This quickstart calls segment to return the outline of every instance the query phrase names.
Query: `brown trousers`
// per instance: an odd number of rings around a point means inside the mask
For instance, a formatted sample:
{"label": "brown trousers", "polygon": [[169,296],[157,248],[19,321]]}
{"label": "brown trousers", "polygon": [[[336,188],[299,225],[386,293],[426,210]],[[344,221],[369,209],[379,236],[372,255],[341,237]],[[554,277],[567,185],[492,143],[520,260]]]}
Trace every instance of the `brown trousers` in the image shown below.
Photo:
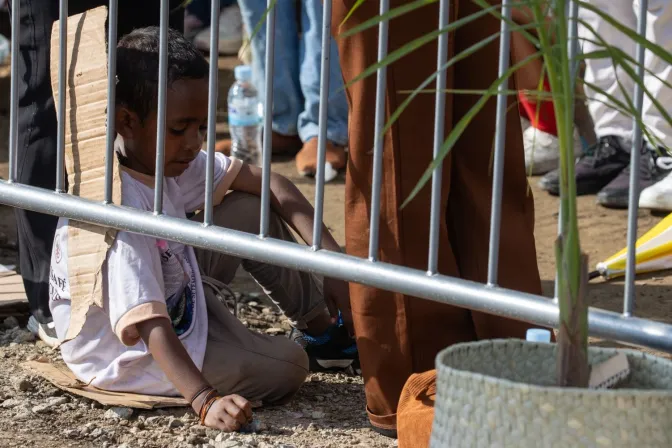
{"label": "brown trousers", "polygon": [[[370,419],[375,427],[392,430],[396,428],[396,411],[402,387],[411,373],[433,369],[436,354],[450,344],[480,339],[524,336],[527,324],[359,285],[351,285],[351,298]],[[442,200],[439,257],[439,273],[485,283],[487,268],[492,180],[491,169],[495,129],[496,101],[494,97],[470,124],[443,164]],[[432,160],[434,94],[421,94],[410,105],[384,139],[382,203],[380,211],[380,260],[423,270],[427,268],[429,218],[431,189],[428,184],[405,209],[399,209]],[[507,122],[499,272],[500,286],[533,293],[541,293],[533,234],[534,220],[533,200],[526,180],[520,122],[516,107],[510,107]],[[347,93],[350,111],[350,154],[346,184],[346,246],[348,254],[367,257],[374,137],[375,75],[349,86]],[[407,96],[400,91],[415,89],[436,70],[436,41],[419,48],[387,68],[386,115],[390,116]],[[496,41],[456,64],[448,73],[448,89],[488,89],[497,76],[498,45]],[[377,27],[348,38],[338,40],[343,76],[347,84],[377,60]],[[439,5],[435,3],[392,20],[389,25],[389,53],[437,28]],[[500,21],[487,15],[449,36],[450,55],[456,54],[499,31]],[[446,135],[478,99],[475,95],[448,95],[446,113]],[[363,2],[340,30],[347,30],[378,14],[378,1]],[[336,33],[355,0],[335,0],[332,28]],[[479,7],[467,0],[452,0],[452,21],[478,11]],[[391,0],[390,9],[402,5],[409,0]]]}
{"label": "brown trousers", "polygon": [[[217,297],[221,284],[228,284],[234,277],[240,264],[248,272],[295,326],[305,329],[305,324],[321,313],[328,313],[322,292],[322,278],[314,275],[207,250],[196,249],[196,255],[202,276],[208,311],[208,338],[202,372],[206,379],[223,394],[238,394],[251,401],[261,401],[265,403],[281,403],[287,401],[302,385],[308,373],[308,358],[303,348],[286,337],[261,334],[249,329],[233,315]],[[214,209],[214,223],[219,226],[249,233],[258,233],[260,214],[260,198],[246,193],[232,192],[225,197],[223,202]],[[269,232],[270,237],[287,241],[295,241],[289,229],[278,215],[271,213]],[[193,219],[202,220],[202,213]]]}

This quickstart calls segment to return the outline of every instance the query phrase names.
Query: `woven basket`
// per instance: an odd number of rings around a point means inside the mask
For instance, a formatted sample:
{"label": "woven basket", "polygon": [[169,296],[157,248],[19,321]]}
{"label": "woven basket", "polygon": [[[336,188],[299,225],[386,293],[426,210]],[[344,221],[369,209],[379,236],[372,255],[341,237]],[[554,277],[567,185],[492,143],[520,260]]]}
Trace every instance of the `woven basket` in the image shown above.
{"label": "woven basket", "polygon": [[487,341],[452,345],[437,355],[437,392],[431,442],[431,448],[463,447],[560,447],[564,448],[585,447],[672,447],[672,362],[633,350],[589,348],[590,364],[601,362],[620,352],[628,356],[631,373],[625,384],[614,390],[597,390],[555,387],[555,345],[513,340]]}

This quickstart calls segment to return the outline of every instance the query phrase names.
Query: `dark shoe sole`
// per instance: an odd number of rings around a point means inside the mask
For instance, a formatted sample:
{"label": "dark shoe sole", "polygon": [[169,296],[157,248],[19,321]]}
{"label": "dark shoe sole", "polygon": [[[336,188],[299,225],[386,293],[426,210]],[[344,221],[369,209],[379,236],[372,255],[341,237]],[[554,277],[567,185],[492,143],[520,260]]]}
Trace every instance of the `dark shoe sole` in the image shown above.
{"label": "dark shoe sole", "polygon": [[616,195],[603,192],[599,192],[597,196],[596,202],[600,205],[606,208],[619,209],[628,209],[629,199],[628,194],[622,195]]}
{"label": "dark shoe sole", "polygon": [[384,429],[371,424],[371,426],[372,430],[379,434],[389,438],[396,439],[398,438],[397,431],[396,429]]}

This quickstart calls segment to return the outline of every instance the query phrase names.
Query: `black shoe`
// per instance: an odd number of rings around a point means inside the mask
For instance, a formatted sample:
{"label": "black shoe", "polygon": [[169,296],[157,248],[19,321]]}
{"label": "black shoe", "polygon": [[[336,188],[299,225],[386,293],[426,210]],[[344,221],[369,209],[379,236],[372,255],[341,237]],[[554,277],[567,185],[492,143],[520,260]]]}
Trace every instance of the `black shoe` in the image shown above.
{"label": "black shoe", "polygon": [[[585,150],[584,154],[578,159],[575,165],[576,193],[580,195],[596,194],[613,180],[630,164],[630,153],[623,138],[612,136],[606,136],[599,139],[597,143]],[[540,181],[541,188],[556,196],[560,194],[560,187],[559,170],[555,170],[546,174]]]}
{"label": "black shoe", "polygon": [[[605,207],[610,208],[624,209],[628,207],[629,198],[630,165],[621,171],[622,172],[597,194],[597,203]],[[659,181],[670,173],[670,167],[663,163],[658,163],[661,158],[656,150],[647,145],[643,145],[640,163],[639,192]]]}
{"label": "black shoe", "polygon": [[356,342],[354,338],[350,336],[346,328],[339,318],[339,322],[333,325],[321,336],[313,336],[293,328],[289,336],[289,338],[303,347],[309,357],[311,372],[340,371],[345,371],[346,373],[357,374],[361,373]]}

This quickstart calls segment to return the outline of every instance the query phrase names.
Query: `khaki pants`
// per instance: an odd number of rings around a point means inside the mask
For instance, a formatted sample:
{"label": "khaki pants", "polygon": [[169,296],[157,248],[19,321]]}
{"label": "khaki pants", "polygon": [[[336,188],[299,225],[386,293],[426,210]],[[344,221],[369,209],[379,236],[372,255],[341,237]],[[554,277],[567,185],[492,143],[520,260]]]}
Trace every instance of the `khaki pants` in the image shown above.
{"label": "khaki pants", "polygon": [[[208,312],[208,338],[202,375],[223,394],[238,394],[249,400],[276,403],[288,400],[303,383],[308,373],[308,361],[306,353],[299,345],[284,337],[276,337],[260,334],[245,327],[217,297],[217,291],[210,283],[230,283],[241,264],[294,324],[300,328],[320,313],[327,312],[322,293],[322,280],[313,275],[206,250],[196,249],[196,255],[203,279]],[[235,192],[226,196],[223,202],[214,209],[214,223],[219,226],[250,233],[257,233],[259,228],[260,199],[256,196]],[[271,214],[269,233],[271,238],[294,241],[293,237],[283,221],[276,214]],[[200,213],[194,220],[203,219]]]}

